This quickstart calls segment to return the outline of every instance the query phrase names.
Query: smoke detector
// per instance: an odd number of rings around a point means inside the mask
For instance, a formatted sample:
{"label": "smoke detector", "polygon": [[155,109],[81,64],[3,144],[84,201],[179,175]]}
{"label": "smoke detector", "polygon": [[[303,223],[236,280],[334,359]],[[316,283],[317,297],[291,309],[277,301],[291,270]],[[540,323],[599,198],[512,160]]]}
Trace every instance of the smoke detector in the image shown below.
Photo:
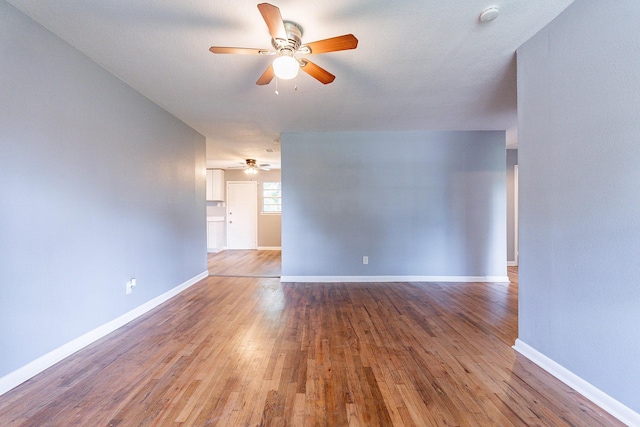
{"label": "smoke detector", "polygon": [[492,21],[498,17],[499,13],[499,8],[496,6],[491,6],[486,8],[480,13],[479,20],[484,23]]}

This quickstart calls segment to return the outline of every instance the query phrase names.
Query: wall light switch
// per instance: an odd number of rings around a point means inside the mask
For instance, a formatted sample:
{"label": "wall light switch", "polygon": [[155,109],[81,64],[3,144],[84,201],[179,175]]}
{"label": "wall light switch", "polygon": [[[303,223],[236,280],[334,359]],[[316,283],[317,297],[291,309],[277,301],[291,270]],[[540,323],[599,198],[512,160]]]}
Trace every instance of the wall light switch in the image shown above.
{"label": "wall light switch", "polygon": [[364,265],[368,264],[368,256],[363,256],[362,262],[364,263],[362,264],[366,264]]}

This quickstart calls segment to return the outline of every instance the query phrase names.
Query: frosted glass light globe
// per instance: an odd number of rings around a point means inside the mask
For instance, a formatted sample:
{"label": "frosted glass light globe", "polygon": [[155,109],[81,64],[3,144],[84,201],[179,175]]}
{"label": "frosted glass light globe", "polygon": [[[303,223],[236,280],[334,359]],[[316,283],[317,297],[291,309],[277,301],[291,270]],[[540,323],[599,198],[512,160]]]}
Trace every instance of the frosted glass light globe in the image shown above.
{"label": "frosted glass light globe", "polygon": [[299,69],[299,64],[297,60],[291,56],[284,55],[280,56],[273,61],[273,66],[274,72],[277,77],[281,79],[291,79],[297,76]]}

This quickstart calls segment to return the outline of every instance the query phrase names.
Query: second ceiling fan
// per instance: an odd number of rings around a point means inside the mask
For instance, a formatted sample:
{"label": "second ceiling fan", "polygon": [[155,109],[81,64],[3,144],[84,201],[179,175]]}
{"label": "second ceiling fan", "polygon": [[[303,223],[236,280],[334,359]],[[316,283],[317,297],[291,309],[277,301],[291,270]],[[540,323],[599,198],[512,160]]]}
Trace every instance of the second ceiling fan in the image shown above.
{"label": "second ceiling fan", "polygon": [[272,38],[271,43],[275,50],[250,48],[224,47],[212,46],[209,50],[216,54],[251,54],[276,56],[273,62],[260,77],[256,83],[258,85],[268,85],[275,76],[282,79],[289,79],[295,77],[300,69],[324,84],[334,82],[335,76],[319,66],[305,58],[297,58],[296,55],[318,54],[353,49],[357,47],[358,41],[353,34],[349,34],[313,42],[302,44],[302,28],[293,22],[283,21],[279,8],[267,3],[262,3],[257,6],[266,23]]}
{"label": "second ceiling fan", "polygon": [[244,169],[245,174],[253,175],[257,174],[258,170],[262,170],[267,171],[271,170],[271,164],[257,164],[256,159],[246,159],[245,162],[240,162],[240,166],[234,166],[227,169]]}

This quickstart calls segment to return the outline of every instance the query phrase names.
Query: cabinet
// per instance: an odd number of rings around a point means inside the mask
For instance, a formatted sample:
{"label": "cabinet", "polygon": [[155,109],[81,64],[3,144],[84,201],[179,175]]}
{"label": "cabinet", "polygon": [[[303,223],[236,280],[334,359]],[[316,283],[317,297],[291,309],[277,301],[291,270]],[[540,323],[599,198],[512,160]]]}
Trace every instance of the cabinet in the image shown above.
{"label": "cabinet", "polygon": [[225,186],[224,175],[224,171],[219,169],[207,169],[206,174],[206,201],[224,201],[224,190]]}
{"label": "cabinet", "polygon": [[224,217],[207,217],[207,250],[209,253],[222,251],[224,247],[223,243],[224,239]]}

